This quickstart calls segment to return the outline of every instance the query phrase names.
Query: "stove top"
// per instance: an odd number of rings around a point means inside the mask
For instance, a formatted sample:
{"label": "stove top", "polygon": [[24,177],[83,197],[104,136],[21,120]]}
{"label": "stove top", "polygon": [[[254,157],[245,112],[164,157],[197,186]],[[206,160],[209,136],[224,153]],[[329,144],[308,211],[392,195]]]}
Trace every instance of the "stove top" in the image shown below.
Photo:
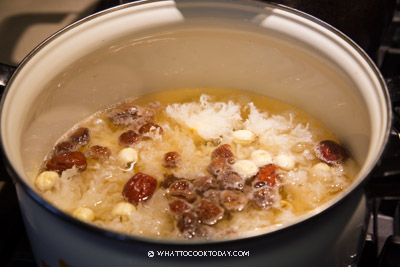
{"label": "stove top", "polygon": [[[361,251],[360,260],[358,267],[379,267],[400,266],[400,137],[400,0],[397,0],[397,4],[393,19],[385,38],[376,54],[373,58],[386,80],[391,96],[395,118],[389,146],[380,163],[372,174],[372,178],[367,186],[367,191],[373,207],[370,217],[370,221],[363,250]],[[43,34],[47,29],[47,37],[54,32],[54,27],[60,28],[88,14],[113,6],[126,1],[110,0],[86,0],[73,2],[79,2],[80,8],[74,7],[60,9],[57,7],[51,12],[51,6],[44,5],[41,9],[34,8],[36,13],[15,13],[18,8],[17,3],[9,6],[11,2],[7,4],[0,2],[0,33],[4,32],[4,28],[14,20],[21,19],[25,20],[19,27],[19,36],[14,34],[2,44],[7,46],[0,49],[0,62],[16,66],[30,50],[36,45],[35,40],[25,36],[39,31]],[[0,165],[0,266],[15,267],[31,267],[36,266],[19,210],[14,186],[6,174],[3,164]],[[37,23],[38,28],[31,29],[29,23]],[[53,27],[43,27],[43,23],[53,23]],[[24,12],[30,11],[26,7],[19,7]],[[20,0],[14,3],[31,2],[24,0]],[[50,0],[40,0],[40,2],[46,3]],[[24,45],[19,44],[20,40],[25,41]],[[71,1],[62,0],[67,3]]]}

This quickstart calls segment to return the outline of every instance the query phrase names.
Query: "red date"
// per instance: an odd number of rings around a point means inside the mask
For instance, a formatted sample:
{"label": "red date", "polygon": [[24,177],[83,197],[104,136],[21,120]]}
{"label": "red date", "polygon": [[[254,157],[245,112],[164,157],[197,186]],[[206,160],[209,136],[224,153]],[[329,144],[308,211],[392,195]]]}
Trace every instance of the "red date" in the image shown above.
{"label": "red date", "polygon": [[119,137],[118,142],[120,146],[128,147],[137,143],[140,141],[140,135],[135,132],[136,131],[130,130],[129,131],[122,133]]}
{"label": "red date", "polygon": [[227,210],[232,211],[232,210],[237,211],[242,211],[245,207],[248,201],[248,200],[247,196],[243,193],[238,191],[229,190],[225,190],[221,192],[220,196],[220,200],[223,207]]}
{"label": "red date", "polygon": [[87,151],[88,158],[89,157],[98,160],[102,161],[106,160],[110,157],[111,153],[111,151],[109,148],[100,146],[98,145],[94,145],[96,146],[91,146]]}
{"label": "red date", "polygon": [[78,147],[71,142],[69,141],[64,141],[59,143],[55,146],[54,151],[55,154],[59,154],[67,152],[70,152],[76,150],[76,147]]}
{"label": "red date", "polygon": [[124,199],[133,204],[138,205],[139,202],[145,201],[151,198],[154,193],[157,186],[157,180],[151,176],[146,174],[141,173],[137,173],[131,178],[128,181],[125,185],[122,192]]}
{"label": "red date", "polygon": [[213,159],[212,159],[207,169],[209,173],[215,176],[217,176],[221,174],[226,170],[230,168],[225,158],[218,157]]}
{"label": "red date", "polygon": [[169,189],[170,196],[171,195],[177,197],[182,197],[190,201],[191,200],[193,200],[196,196],[194,190],[193,184],[190,182],[186,180],[182,179],[179,180],[172,183]]}
{"label": "red date", "polygon": [[138,107],[134,106],[129,106],[121,108],[117,108],[109,112],[107,116],[110,121],[116,126],[128,126],[135,122],[137,115],[138,111]]}
{"label": "red date", "polygon": [[212,189],[216,189],[218,188],[218,184],[215,178],[211,176],[203,176],[195,180],[194,185],[196,189],[197,192],[201,194],[208,190]]}
{"label": "red date", "polygon": [[169,203],[169,208],[172,213],[176,215],[181,215],[182,213],[190,211],[192,207],[189,203],[183,200],[179,199],[175,199]]}
{"label": "red date", "polygon": [[166,189],[170,187],[172,183],[175,183],[173,182],[177,181],[181,179],[176,177],[172,174],[168,174],[170,175],[165,176],[164,180],[160,183],[160,187],[161,186]]}
{"label": "red date", "polygon": [[315,148],[315,152],[318,158],[322,161],[330,165],[337,164],[342,162],[346,160],[349,156],[349,154],[347,150],[342,146],[335,142],[331,140],[324,140],[319,143]]}
{"label": "red date", "polygon": [[166,152],[168,153],[164,154],[162,165],[167,168],[178,168],[181,163],[181,157],[179,153],[175,151],[170,151],[172,152]]}
{"label": "red date", "polygon": [[227,159],[228,158],[232,158],[234,155],[229,144],[223,144],[218,147],[212,152],[211,156],[212,160],[214,158],[223,158]]}
{"label": "red date", "polygon": [[218,177],[218,180],[220,184],[223,189],[230,189],[243,190],[245,184],[245,180],[238,174],[236,172],[230,171],[229,171],[221,173]]}
{"label": "red date", "polygon": [[207,199],[203,199],[196,205],[195,210],[195,212],[197,215],[199,219],[203,224],[212,225],[214,224],[223,217],[224,211],[219,205],[212,201]]}
{"label": "red date", "polygon": [[69,136],[70,140],[73,144],[82,146],[87,145],[90,141],[90,130],[86,127],[81,127],[77,129]]}
{"label": "red date", "polygon": [[154,123],[150,122],[148,122],[139,128],[138,132],[143,135],[146,134],[157,134],[157,133],[161,135],[163,134],[163,130],[162,127]]}
{"label": "red date", "polygon": [[270,186],[274,186],[276,182],[276,166],[271,164],[261,167],[255,178],[256,180],[265,182]]}
{"label": "red date", "polygon": [[185,238],[190,238],[188,239],[195,237],[198,226],[198,220],[197,215],[192,212],[184,212],[180,217],[177,223],[178,228]]}
{"label": "red date", "polygon": [[261,189],[254,192],[253,193],[253,200],[256,205],[261,208],[267,208],[272,206],[274,202],[275,198],[275,194],[273,189],[270,187],[265,187]]}
{"label": "red date", "polygon": [[67,152],[56,155],[51,158],[46,164],[46,166],[47,170],[54,171],[61,173],[66,170],[69,169],[73,168],[75,165],[79,172],[86,170],[87,164],[86,158],[84,154],[80,152]]}

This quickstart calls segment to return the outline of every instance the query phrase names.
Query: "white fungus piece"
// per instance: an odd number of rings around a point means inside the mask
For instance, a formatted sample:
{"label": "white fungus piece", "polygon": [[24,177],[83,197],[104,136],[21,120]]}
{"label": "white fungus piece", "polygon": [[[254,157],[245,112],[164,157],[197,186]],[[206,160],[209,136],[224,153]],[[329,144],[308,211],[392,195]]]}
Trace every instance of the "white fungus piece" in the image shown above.
{"label": "white fungus piece", "polygon": [[241,123],[242,119],[240,115],[241,111],[240,110],[241,106],[229,100],[227,103],[221,102],[211,102],[209,96],[204,94],[200,96],[200,103],[192,102],[193,103],[174,104],[167,106],[165,111],[167,115],[181,124],[185,125],[196,132],[205,140],[216,139],[228,134]]}
{"label": "white fungus piece", "polygon": [[130,216],[130,214],[136,210],[136,207],[133,205],[127,202],[120,202],[116,204],[112,210],[112,216],[115,217],[124,217],[126,218]]}
{"label": "white fungus piece", "polygon": [[122,163],[126,165],[137,161],[138,157],[138,153],[135,149],[131,148],[123,148],[118,154],[118,160]]}
{"label": "white fungus piece", "polygon": [[293,157],[289,155],[285,154],[280,154],[274,158],[274,163],[280,167],[281,168],[288,171],[293,169],[295,166],[295,161]]}
{"label": "white fungus piece", "polygon": [[243,144],[243,145],[252,143],[255,139],[255,134],[252,132],[248,130],[237,130],[232,133],[233,139],[234,142],[238,144]]}
{"label": "white fungus piece", "polygon": [[261,150],[256,150],[252,152],[251,156],[251,160],[254,162],[257,167],[261,167],[272,163],[272,157],[270,153],[268,151],[259,149]]}
{"label": "white fungus piece", "polygon": [[72,216],[80,220],[87,222],[93,221],[95,217],[94,211],[89,208],[83,207],[79,207],[73,211]]}
{"label": "white fungus piece", "polygon": [[239,160],[232,165],[234,171],[236,172],[242,177],[246,179],[256,175],[259,170],[259,169],[253,161],[249,160]]}
{"label": "white fungus piece", "polygon": [[38,175],[38,176],[35,181],[35,186],[41,191],[45,191],[49,190],[53,188],[56,182],[60,177],[58,173],[53,171],[45,171]]}

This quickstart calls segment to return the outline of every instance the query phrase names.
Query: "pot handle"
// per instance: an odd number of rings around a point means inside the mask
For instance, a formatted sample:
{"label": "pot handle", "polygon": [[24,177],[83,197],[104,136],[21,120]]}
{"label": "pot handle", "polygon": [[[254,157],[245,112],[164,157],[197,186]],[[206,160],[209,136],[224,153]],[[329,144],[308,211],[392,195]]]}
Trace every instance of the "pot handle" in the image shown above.
{"label": "pot handle", "polygon": [[7,83],[16,69],[16,67],[0,63],[0,94],[2,95],[7,84]]}
{"label": "pot handle", "polygon": [[386,78],[386,83],[388,88],[392,104],[392,110],[393,118],[391,131],[386,149],[384,154],[372,173],[372,178],[367,187],[367,192],[373,197],[400,197],[400,164],[399,166],[400,158],[400,76]]}

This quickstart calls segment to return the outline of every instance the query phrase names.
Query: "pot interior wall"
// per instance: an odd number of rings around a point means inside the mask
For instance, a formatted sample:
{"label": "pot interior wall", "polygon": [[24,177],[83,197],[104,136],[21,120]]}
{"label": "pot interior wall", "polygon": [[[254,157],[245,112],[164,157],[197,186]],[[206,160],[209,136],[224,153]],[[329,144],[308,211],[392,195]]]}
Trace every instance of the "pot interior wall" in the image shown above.
{"label": "pot interior wall", "polygon": [[[250,7],[247,3],[239,8],[228,3],[206,4],[202,9],[188,4],[176,5],[168,1],[140,6],[127,7],[101,16],[97,16],[76,27],[72,27],[38,49],[24,64],[10,84],[2,115],[2,136],[5,149],[16,170],[29,183],[45,155],[60,136],[69,128],[93,112],[125,99],[160,90],[171,90],[175,88],[209,87],[243,89],[272,97],[299,107],[326,124],[351,150],[356,159],[363,167],[360,178],[367,173],[381,151],[385,134],[380,129],[388,129],[387,111],[384,92],[379,90],[381,84],[362,56],[355,52],[351,44],[320,26],[285,11],[273,7],[263,8]],[[200,18],[200,14],[208,14],[206,18]]]}

